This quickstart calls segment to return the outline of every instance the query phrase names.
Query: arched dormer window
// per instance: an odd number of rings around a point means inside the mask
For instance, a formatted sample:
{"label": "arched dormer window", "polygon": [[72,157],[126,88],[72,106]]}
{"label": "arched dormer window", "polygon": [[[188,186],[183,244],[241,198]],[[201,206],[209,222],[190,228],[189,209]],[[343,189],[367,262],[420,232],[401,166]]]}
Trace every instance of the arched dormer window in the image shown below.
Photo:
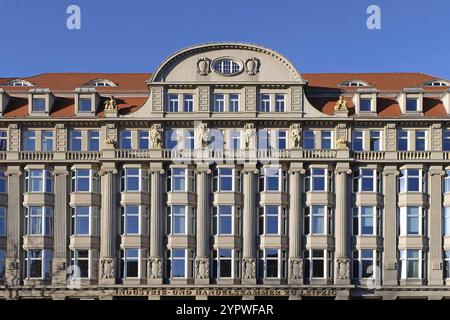
{"label": "arched dormer window", "polygon": [[109,80],[105,79],[96,79],[88,82],[85,86],[94,87],[113,87],[117,86],[115,83]]}
{"label": "arched dormer window", "polygon": [[365,82],[360,80],[347,80],[339,84],[339,86],[346,87],[365,87],[369,86],[368,83]]}
{"label": "arched dormer window", "polygon": [[438,79],[434,79],[436,80],[429,81],[422,84],[422,86],[431,87],[441,87],[450,86],[450,82],[445,80]]}
{"label": "arched dormer window", "polygon": [[33,84],[25,80],[19,79],[13,79],[15,80],[11,80],[5,83],[3,86],[16,87],[29,87],[34,86]]}

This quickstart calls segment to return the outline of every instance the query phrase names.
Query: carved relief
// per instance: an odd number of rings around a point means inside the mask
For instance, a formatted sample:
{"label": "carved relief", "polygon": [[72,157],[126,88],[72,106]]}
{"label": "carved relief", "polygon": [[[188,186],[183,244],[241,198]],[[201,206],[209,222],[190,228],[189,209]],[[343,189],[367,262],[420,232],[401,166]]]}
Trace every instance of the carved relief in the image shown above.
{"label": "carved relief", "polygon": [[289,279],[295,280],[296,279],[302,279],[303,277],[303,262],[301,258],[291,258],[289,261]]}
{"label": "carved relief", "polygon": [[348,146],[348,143],[346,139],[342,138],[338,139],[337,140],[336,145],[337,149],[342,150],[346,150]]}
{"label": "carved relief", "polygon": [[197,146],[201,147],[202,148],[206,147],[208,142],[208,133],[207,124],[203,123],[200,123],[197,128]]}
{"label": "carved relief", "polygon": [[160,125],[154,124],[151,128],[150,134],[151,146],[152,149],[162,149],[163,145],[162,147],[161,129]]}
{"label": "carved relief", "polygon": [[196,278],[199,279],[208,279],[209,277],[209,259],[206,257],[198,257],[200,258],[196,258],[195,265],[195,270]]}
{"label": "carved relief", "polygon": [[108,100],[105,101],[104,106],[104,110],[107,111],[113,111],[117,110],[117,103],[114,97],[115,96],[111,96]]}
{"label": "carved relief", "polygon": [[148,268],[147,266],[148,274],[148,278],[157,279],[163,278],[162,277],[162,259],[159,257],[150,257],[148,260]]}
{"label": "carved relief", "polygon": [[197,69],[198,73],[202,76],[205,76],[209,74],[210,70],[210,66],[211,60],[205,57],[201,57],[203,58],[198,59],[197,64]]}
{"label": "carved relief", "polygon": [[336,261],[336,279],[349,279],[350,271],[350,260],[347,258],[337,258]]}
{"label": "carved relief", "polygon": [[113,258],[105,258],[101,260],[101,271],[100,278],[103,279],[111,279],[115,278],[115,262]]}
{"label": "carved relief", "polygon": [[66,262],[64,261],[58,261],[57,263],[56,261],[55,267],[56,271],[62,271],[66,270]]}
{"label": "carved relief", "polygon": [[256,146],[255,141],[256,131],[253,124],[247,123],[244,127],[244,138],[245,148],[252,149],[254,149]]}
{"label": "carved relief", "polygon": [[290,139],[291,147],[295,149],[300,147],[301,136],[300,129],[300,125],[298,124],[294,124],[291,126],[290,133]]}
{"label": "carved relief", "polygon": [[252,258],[246,257],[248,258],[243,258],[242,265],[242,278],[245,279],[255,279],[256,277],[256,262],[254,258]]}
{"label": "carved relief", "polygon": [[245,62],[245,69],[248,75],[255,75],[259,72],[260,60],[254,57],[253,58],[247,59]]}

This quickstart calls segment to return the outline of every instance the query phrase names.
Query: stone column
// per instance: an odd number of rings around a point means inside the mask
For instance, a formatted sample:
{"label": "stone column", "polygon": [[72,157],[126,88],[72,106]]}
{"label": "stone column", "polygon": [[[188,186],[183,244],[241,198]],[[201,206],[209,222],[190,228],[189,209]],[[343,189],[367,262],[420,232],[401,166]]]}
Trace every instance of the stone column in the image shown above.
{"label": "stone column", "polygon": [[114,284],[118,274],[118,269],[116,253],[117,252],[116,243],[118,235],[117,224],[117,197],[116,180],[117,170],[114,163],[104,163],[102,169],[100,170],[102,194],[102,202],[100,222],[100,266],[99,284]]}
{"label": "stone column", "polygon": [[66,166],[55,166],[53,171],[54,179],[54,191],[55,195],[53,216],[54,218],[54,233],[53,237],[54,243],[54,248],[52,264],[52,268],[53,272],[52,277],[52,285],[61,285],[66,284],[67,253],[68,247],[68,227],[69,223],[68,214],[68,205],[69,201],[68,196],[68,181],[67,177],[69,173]]}
{"label": "stone column", "polygon": [[384,205],[383,215],[382,219],[383,223],[383,229],[384,247],[382,260],[383,264],[382,277],[382,285],[398,285],[397,276],[397,177],[399,173],[396,166],[385,166],[383,172],[383,183]]}
{"label": "stone column", "polygon": [[22,187],[21,178],[22,172],[20,166],[8,166],[7,170],[8,182],[8,200],[7,223],[7,248],[5,266],[5,277],[7,286],[20,286],[22,273],[21,271],[22,261],[21,256],[22,252],[21,250],[24,221],[22,211]]}
{"label": "stone column", "polygon": [[150,163],[151,184],[150,193],[151,191],[150,208],[150,255],[147,268],[148,280],[148,284],[162,284],[163,280],[162,271],[162,245],[163,247],[162,218],[164,213],[162,199],[162,175],[164,171],[162,167],[162,163]]}
{"label": "stone column", "polygon": [[210,250],[209,245],[210,241],[209,236],[210,217],[209,190],[208,175],[212,173],[207,163],[197,164],[197,180],[196,184],[197,192],[196,228],[196,249],[195,272],[195,284],[209,284],[209,255]]}
{"label": "stone column", "polygon": [[429,278],[428,285],[443,285],[443,279],[442,242],[442,185],[442,177],[444,173],[441,166],[430,166],[429,171],[429,196],[430,194],[429,203],[428,217],[429,225],[429,258],[430,263],[428,263],[429,269]]}
{"label": "stone column", "polygon": [[289,271],[288,280],[289,284],[303,284],[303,271],[302,248],[302,218],[303,220],[302,213],[303,209],[302,196],[303,191],[302,176],[304,174],[303,163],[291,163],[289,174],[290,179],[289,184],[290,188],[289,192],[290,196],[289,219]]}
{"label": "stone column", "polygon": [[242,284],[256,284],[256,226],[257,222],[256,217],[256,180],[255,176],[258,172],[255,163],[245,163],[243,170],[243,192],[244,196],[243,207],[243,239]]}
{"label": "stone column", "polygon": [[348,175],[352,172],[348,163],[338,163],[335,170],[335,208],[336,206],[335,215],[335,264],[334,269],[335,279],[335,284],[340,285],[350,284],[350,266],[349,251],[350,237],[348,225],[349,225],[349,199],[350,191],[349,193]]}

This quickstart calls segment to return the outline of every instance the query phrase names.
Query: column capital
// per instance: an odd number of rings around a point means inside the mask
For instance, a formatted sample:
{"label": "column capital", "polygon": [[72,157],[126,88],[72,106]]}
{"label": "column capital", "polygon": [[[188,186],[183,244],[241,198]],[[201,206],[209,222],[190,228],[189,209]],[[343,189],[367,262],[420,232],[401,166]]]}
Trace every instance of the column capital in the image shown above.
{"label": "column capital", "polygon": [[212,172],[212,170],[208,168],[198,168],[194,170],[194,173],[198,175],[205,173],[207,174],[211,174]]}
{"label": "column capital", "polygon": [[6,175],[9,176],[20,176],[22,175],[22,171],[19,169],[10,169],[8,168],[6,172]]}
{"label": "column capital", "polygon": [[118,173],[118,170],[114,168],[103,168],[99,171],[99,175],[102,176],[103,176],[107,174],[114,174],[114,175]]}
{"label": "column capital", "polygon": [[337,163],[336,167],[335,168],[334,172],[336,175],[343,174],[351,174],[352,172],[351,168],[350,167],[349,163]]}
{"label": "column capital", "polygon": [[385,167],[382,172],[383,176],[387,176],[392,175],[397,176],[399,175],[399,171],[398,171],[397,167]]}
{"label": "column capital", "polygon": [[161,174],[161,175],[165,173],[165,170],[161,168],[150,168],[149,170],[148,168],[148,173],[151,174]]}
{"label": "column capital", "polygon": [[300,173],[301,174],[305,174],[305,170],[303,164],[303,163],[294,162],[290,164],[290,168],[288,172],[290,174]]}
{"label": "column capital", "polygon": [[430,176],[434,176],[436,175],[443,176],[445,175],[445,171],[442,168],[442,166],[430,166],[429,168],[429,172]]}
{"label": "column capital", "polygon": [[69,175],[69,171],[66,169],[54,169],[52,172],[52,176],[65,176]]}

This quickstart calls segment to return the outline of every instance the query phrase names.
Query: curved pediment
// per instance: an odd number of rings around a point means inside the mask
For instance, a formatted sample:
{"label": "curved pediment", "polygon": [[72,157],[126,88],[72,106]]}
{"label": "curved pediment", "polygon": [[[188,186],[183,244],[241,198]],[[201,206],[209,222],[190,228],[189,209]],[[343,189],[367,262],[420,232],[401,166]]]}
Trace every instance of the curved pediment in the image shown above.
{"label": "curved pediment", "polygon": [[186,82],[192,83],[199,82],[264,82],[268,83],[277,82],[292,83],[290,82],[304,83],[300,74],[289,60],[273,50],[263,47],[255,45],[240,43],[214,43],[190,47],[177,52],[168,58],[162,63],[154,74],[150,82],[171,82],[175,83]]}

